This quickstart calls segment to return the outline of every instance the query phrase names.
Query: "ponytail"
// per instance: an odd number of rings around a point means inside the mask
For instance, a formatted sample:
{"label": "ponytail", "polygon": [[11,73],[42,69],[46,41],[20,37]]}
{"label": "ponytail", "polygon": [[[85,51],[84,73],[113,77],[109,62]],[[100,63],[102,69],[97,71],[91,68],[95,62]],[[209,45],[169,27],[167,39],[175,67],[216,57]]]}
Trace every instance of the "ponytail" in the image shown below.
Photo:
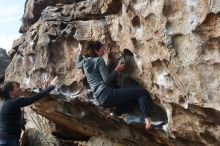
{"label": "ponytail", "polygon": [[0,100],[2,97],[2,88],[0,86]]}
{"label": "ponytail", "polygon": [[3,90],[1,86],[0,89],[0,100],[1,100],[5,99],[3,94]]}

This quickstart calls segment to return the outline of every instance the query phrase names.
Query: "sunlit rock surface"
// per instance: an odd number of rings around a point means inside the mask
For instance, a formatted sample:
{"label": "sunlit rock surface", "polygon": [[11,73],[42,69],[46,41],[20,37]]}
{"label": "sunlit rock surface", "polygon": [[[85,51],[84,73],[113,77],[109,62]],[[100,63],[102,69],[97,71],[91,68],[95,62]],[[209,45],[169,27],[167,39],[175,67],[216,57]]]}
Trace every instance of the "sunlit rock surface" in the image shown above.
{"label": "sunlit rock surface", "polygon": [[[124,80],[127,76],[149,91],[153,99],[166,113],[168,124],[164,126],[164,132],[158,131],[157,135],[152,134],[153,132],[149,132],[151,136],[138,132],[133,135],[128,136],[131,144],[142,145],[151,142],[156,145],[219,145],[220,141],[220,77],[220,2],[216,0],[110,0],[97,0],[93,1],[85,0],[77,1],[59,0],[53,1],[27,0],[23,20],[23,24],[20,30],[24,35],[15,41],[12,53],[10,55],[13,59],[6,72],[6,79],[20,81],[23,88],[36,88],[42,85],[44,81],[58,75],[59,77],[59,83],[56,93],[59,97],[65,98],[66,105],[61,106],[59,101],[53,100],[53,104],[49,104],[46,99],[41,101],[41,106],[35,106],[35,110],[60,126],[63,126],[88,137],[96,136],[97,137],[102,136],[107,137],[113,141],[126,142],[122,139],[129,132],[121,127],[113,130],[114,135],[109,133],[106,129],[94,127],[96,123],[91,120],[86,120],[87,124],[83,123],[84,120],[76,120],[79,115],[74,113],[68,114],[70,109],[75,107],[70,103],[77,98],[83,98],[82,107],[78,105],[79,113],[83,112],[83,105],[88,103],[83,99],[90,95],[89,88],[86,82],[85,76],[82,71],[75,68],[75,59],[76,61],[78,43],[81,41],[85,49],[88,41],[99,41],[106,45],[107,49],[107,54],[104,58],[106,63],[115,62],[123,54],[125,47],[131,57],[127,60],[133,63],[127,63],[126,77],[119,78],[117,82],[121,85],[128,85],[129,80]],[[57,113],[58,109],[65,109],[63,118]],[[87,134],[86,129],[82,128],[85,124],[91,133]],[[71,125],[66,123],[67,119],[73,120]],[[119,121],[112,124],[123,124]],[[91,104],[92,109],[96,109]],[[135,138],[130,138],[133,136],[138,136]],[[104,125],[107,121],[103,120]],[[82,122],[79,126],[75,126]],[[128,129],[132,128],[128,125]]]}

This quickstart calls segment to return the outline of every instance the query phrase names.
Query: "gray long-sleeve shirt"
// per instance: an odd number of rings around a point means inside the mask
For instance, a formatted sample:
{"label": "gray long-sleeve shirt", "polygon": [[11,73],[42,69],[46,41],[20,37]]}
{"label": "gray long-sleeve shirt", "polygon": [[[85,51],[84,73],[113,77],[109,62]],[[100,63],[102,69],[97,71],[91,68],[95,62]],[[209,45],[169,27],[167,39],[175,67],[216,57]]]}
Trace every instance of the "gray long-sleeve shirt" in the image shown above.
{"label": "gray long-sleeve shirt", "polygon": [[21,128],[21,109],[19,108],[27,106],[33,103],[41,98],[47,94],[56,87],[52,86],[50,86],[50,87],[31,97],[20,97],[13,99],[8,99],[0,102],[0,135],[15,135],[20,136]]}
{"label": "gray long-sleeve shirt", "polygon": [[96,98],[99,97],[100,93],[104,90],[113,79],[117,76],[117,72],[115,71],[111,71],[113,72],[109,73],[106,65],[103,58],[101,57],[93,57],[83,58],[82,54],[77,57],[76,63],[76,67],[79,69],[84,69],[87,80],[92,90],[94,95]]}

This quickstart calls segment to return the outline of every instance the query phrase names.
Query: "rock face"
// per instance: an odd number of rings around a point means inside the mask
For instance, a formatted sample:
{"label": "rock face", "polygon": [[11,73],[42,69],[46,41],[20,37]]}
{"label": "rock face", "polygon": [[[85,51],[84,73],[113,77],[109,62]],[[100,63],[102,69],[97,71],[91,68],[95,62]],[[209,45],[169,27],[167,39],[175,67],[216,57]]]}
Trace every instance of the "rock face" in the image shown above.
{"label": "rock face", "polygon": [[3,81],[3,79],[5,76],[5,71],[8,66],[10,62],[10,59],[6,52],[7,51],[1,48],[0,49],[0,69],[1,67],[0,72],[0,80]]}
{"label": "rock face", "polygon": [[[82,71],[75,69],[75,63],[78,43],[81,42],[85,48],[88,41],[99,41],[106,45],[107,49],[106,62],[116,61],[125,49],[132,54],[131,60],[133,63],[127,65],[126,74],[150,92],[154,101],[164,109],[168,118],[168,123],[165,127],[165,133],[159,133],[156,137],[151,136],[137,140],[130,138],[132,142],[137,145],[143,145],[144,142],[148,143],[152,140],[154,144],[162,145],[219,145],[220,141],[220,77],[220,18],[219,14],[220,8],[220,2],[216,0],[163,0],[159,1],[153,0],[98,0],[92,1],[86,0],[80,1],[57,0],[53,1],[39,0],[27,0],[23,20],[23,24],[20,30],[24,35],[16,41],[13,46],[13,51],[11,54],[12,62],[7,69],[6,76],[6,80],[15,80],[21,82],[22,88],[30,88],[39,87],[46,80],[58,74],[60,80],[58,89],[60,95],[72,98],[77,97],[85,97],[88,93],[88,85],[86,84],[85,77]],[[55,110],[46,111],[39,105],[34,109],[51,120],[63,126],[68,118],[62,122],[62,118],[59,119],[55,109],[45,101],[40,104],[47,105]],[[73,127],[73,130],[90,137],[103,135],[116,140],[122,140],[122,137],[116,137],[104,130],[95,134],[92,131],[86,135],[85,129]],[[124,132],[122,127],[113,132]],[[54,116],[48,116],[47,112],[52,112]],[[87,123],[88,128],[92,128],[92,124]],[[74,124],[83,122],[75,120]],[[136,135],[140,136],[142,132],[137,132]],[[77,117],[70,116],[70,118],[77,119]],[[62,108],[60,104],[57,109]]]}

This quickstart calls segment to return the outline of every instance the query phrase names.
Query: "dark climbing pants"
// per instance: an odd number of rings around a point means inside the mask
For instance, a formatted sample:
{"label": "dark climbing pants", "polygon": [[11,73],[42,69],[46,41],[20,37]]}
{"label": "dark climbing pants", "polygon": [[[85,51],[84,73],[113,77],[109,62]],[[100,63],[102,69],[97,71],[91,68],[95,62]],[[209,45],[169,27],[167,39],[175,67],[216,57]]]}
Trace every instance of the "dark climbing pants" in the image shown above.
{"label": "dark climbing pants", "polygon": [[145,117],[149,117],[150,104],[151,100],[149,95],[147,91],[143,89],[137,88],[121,88],[117,89],[108,87],[106,88],[105,88],[99,96],[98,99],[101,105],[101,106],[109,108],[110,107],[118,107],[122,106],[131,105],[131,103],[136,104],[134,103],[138,102],[140,109]]}

